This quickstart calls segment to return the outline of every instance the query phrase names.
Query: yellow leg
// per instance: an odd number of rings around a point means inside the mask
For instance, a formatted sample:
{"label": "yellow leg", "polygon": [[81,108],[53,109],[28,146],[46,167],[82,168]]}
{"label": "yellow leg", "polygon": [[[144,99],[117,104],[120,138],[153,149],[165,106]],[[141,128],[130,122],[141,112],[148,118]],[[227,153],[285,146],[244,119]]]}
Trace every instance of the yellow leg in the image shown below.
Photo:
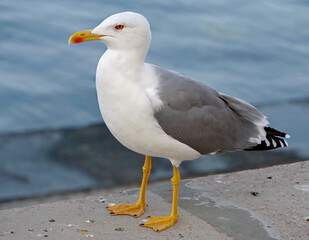
{"label": "yellow leg", "polygon": [[151,167],[151,158],[150,156],[146,156],[145,161],[143,168],[143,179],[142,181],[140,194],[138,202],[135,204],[117,204],[112,206],[108,206],[107,209],[111,211],[110,215],[129,215],[134,217],[138,217],[142,215],[144,212],[144,206],[147,205],[145,199],[146,190],[148,179],[150,173]]}
{"label": "yellow leg", "polygon": [[166,229],[174,225],[176,222],[178,218],[178,212],[177,208],[178,202],[178,192],[179,188],[180,176],[179,171],[177,167],[174,167],[174,174],[172,179],[171,179],[173,186],[173,199],[171,215],[167,217],[158,217],[150,216],[146,222],[142,224],[140,224],[140,226],[147,227],[151,228],[156,231],[161,231]]}

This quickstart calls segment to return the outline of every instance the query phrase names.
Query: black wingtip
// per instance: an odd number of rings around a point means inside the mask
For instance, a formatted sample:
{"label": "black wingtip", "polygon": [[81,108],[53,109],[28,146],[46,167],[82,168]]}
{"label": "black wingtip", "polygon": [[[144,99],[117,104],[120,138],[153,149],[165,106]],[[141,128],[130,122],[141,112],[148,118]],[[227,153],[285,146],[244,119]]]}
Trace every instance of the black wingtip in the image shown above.
{"label": "black wingtip", "polygon": [[288,143],[282,138],[271,135],[266,135],[266,140],[263,141],[259,144],[249,149],[244,149],[247,151],[256,151],[269,150],[279,148],[288,147]]}
{"label": "black wingtip", "polygon": [[265,130],[267,134],[279,137],[288,138],[290,138],[290,135],[284,132],[279,131],[273,128],[267,126],[267,127],[264,128],[264,130]]}
{"label": "black wingtip", "polygon": [[288,143],[282,138],[290,138],[290,137],[287,133],[281,132],[273,128],[267,126],[264,129],[266,133],[266,139],[264,140],[259,144],[251,148],[247,149],[244,150],[247,151],[256,151],[269,150],[279,148],[288,147]]}

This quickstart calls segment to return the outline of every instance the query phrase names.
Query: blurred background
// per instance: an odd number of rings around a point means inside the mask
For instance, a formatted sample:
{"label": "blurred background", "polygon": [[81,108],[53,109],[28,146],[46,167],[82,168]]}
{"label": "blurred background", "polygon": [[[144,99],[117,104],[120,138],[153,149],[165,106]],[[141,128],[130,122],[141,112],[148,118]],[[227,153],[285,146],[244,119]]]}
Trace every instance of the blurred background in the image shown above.
{"label": "blurred background", "polygon": [[[57,194],[82,191],[108,188],[130,184],[140,185],[142,174],[143,157],[124,148],[112,137],[101,118],[95,92],[95,74],[97,62],[106,48],[99,42],[88,42],[77,45],[67,46],[68,37],[75,32],[95,27],[104,19],[112,14],[124,11],[135,11],[144,15],[150,22],[153,36],[152,44],[147,58],[148,62],[183,73],[208,84],[218,91],[249,101],[266,115],[272,126],[291,135],[288,148],[266,152],[244,152],[204,157],[195,161],[183,163],[181,169],[182,178],[261,167],[304,160],[309,158],[309,127],[309,1],[274,0],[247,1],[243,0],[169,1],[161,0],[153,2],[138,0],[125,1],[115,0],[68,0],[64,1],[30,0],[1,0],[0,5],[0,193],[0,207],[5,208],[7,202]],[[163,159],[154,159],[150,182],[168,179],[173,175],[170,161]]]}

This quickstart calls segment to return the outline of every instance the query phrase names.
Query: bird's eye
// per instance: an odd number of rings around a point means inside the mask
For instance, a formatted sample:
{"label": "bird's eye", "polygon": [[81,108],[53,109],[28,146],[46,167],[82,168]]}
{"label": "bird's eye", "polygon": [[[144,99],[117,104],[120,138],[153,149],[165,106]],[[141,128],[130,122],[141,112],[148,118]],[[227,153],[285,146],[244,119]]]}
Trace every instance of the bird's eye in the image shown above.
{"label": "bird's eye", "polygon": [[124,28],[124,25],[116,25],[115,28],[116,30],[120,30]]}

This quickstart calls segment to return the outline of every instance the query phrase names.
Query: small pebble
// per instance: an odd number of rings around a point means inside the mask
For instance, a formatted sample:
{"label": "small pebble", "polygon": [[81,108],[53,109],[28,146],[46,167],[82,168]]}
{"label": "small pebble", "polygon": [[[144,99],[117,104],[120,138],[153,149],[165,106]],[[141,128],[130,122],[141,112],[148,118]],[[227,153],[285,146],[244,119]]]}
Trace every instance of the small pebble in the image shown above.
{"label": "small pebble", "polygon": [[116,228],[113,230],[118,231],[124,231],[124,228]]}
{"label": "small pebble", "polygon": [[305,164],[300,167],[302,168],[306,168],[308,166]]}
{"label": "small pebble", "polygon": [[108,199],[102,198],[104,197],[99,197],[98,200],[103,203]]}
{"label": "small pebble", "polygon": [[48,235],[46,234],[37,234],[38,237],[48,237]]}
{"label": "small pebble", "polygon": [[75,226],[74,227],[78,226],[73,224],[69,224],[65,226],[71,227]]}

